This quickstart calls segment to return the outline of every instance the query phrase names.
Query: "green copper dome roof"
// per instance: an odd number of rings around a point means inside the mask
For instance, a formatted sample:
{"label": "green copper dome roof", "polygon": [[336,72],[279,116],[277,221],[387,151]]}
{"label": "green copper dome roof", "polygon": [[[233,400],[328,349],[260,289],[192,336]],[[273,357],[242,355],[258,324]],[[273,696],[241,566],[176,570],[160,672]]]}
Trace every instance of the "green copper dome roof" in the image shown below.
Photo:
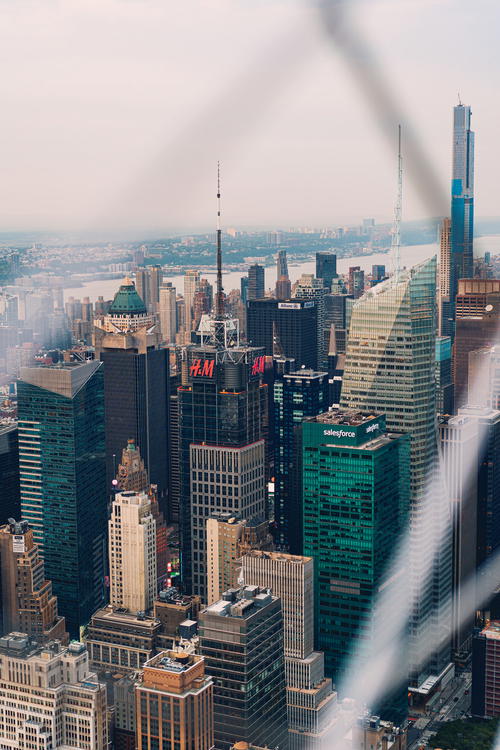
{"label": "green copper dome roof", "polygon": [[110,314],[147,314],[147,310],[143,301],[137,292],[135,285],[130,279],[126,278],[116,294],[110,308]]}

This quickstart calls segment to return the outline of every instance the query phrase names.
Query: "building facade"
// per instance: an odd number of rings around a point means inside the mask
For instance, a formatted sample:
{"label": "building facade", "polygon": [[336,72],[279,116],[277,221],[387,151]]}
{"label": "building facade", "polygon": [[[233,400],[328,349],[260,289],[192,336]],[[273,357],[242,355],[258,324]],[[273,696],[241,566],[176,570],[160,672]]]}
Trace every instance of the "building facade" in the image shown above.
{"label": "building facade", "polygon": [[0,420],[0,485],[2,488],[2,501],[0,505],[0,523],[6,523],[9,517],[18,518],[20,515],[20,489],[18,443],[18,428],[17,423],[3,424]]}
{"label": "building facade", "polygon": [[[379,591],[400,586],[406,570],[392,577],[389,563],[406,527],[409,511],[409,440],[406,435],[387,432],[383,414],[364,415],[355,411],[334,410],[305,420],[302,427],[304,554],[315,558],[315,600],[316,644],[325,654],[326,672],[337,684],[343,681],[355,658],[362,662],[372,651],[374,634],[380,626],[377,595]],[[406,716],[407,697],[405,686],[389,709],[394,715]]]}
{"label": "building facade", "polygon": [[0,734],[4,747],[22,750],[29,747],[33,750],[62,750],[69,747],[97,750],[108,750],[108,727],[106,687],[98,682],[96,675],[89,671],[88,655],[84,645],[76,642],[63,648],[57,640],[44,646],[33,645],[27,635],[15,633],[0,638]]}
{"label": "building facade", "polygon": [[80,628],[104,601],[107,506],[105,471],[103,365],[96,360],[87,363],[23,368],[18,386],[19,432],[22,519],[28,522],[45,563],[45,574],[52,584],[68,629],[72,637],[78,636]]}
{"label": "building facade", "polygon": [[248,272],[248,281],[247,300],[263,299],[265,295],[265,271],[264,267],[258,264],[254,264],[249,267]]}
{"label": "building facade", "polygon": [[200,650],[205,659],[207,672],[214,678],[214,735],[216,750],[228,750],[237,740],[288,750],[287,716],[283,643],[283,621],[280,599],[255,586],[229,590],[223,594],[223,599],[201,611],[199,621]]}
{"label": "building facade", "polygon": [[116,494],[113,500],[110,519],[108,523],[109,541],[110,604],[115,607],[122,607],[132,612],[146,612],[151,608],[157,592],[156,520],[153,516],[150,498],[146,492],[125,491]]}
{"label": "building facade", "polygon": [[212,678],[205,675],[205,665],[203,657],[182,650],[162,652],[146,663],[135,689],[136,705],[136,750],[149,750],[155,746],[159,750],[169,750],[173,747],[212,750],[214,746],[213,715],[213,689]]}
{"label": "building facade", "polygon": [[247,338],[249,343],[254,346],[262,347],[266,356],[273,356],[273,328],[280,340],[285,357],[296,360],[297,367],[303,366],[313,369],[317,369],[318,356],[318,313],[317,306],[314,300],[297,300],[282,301],[267,298],[262,300],[249,300],[247,304]]}

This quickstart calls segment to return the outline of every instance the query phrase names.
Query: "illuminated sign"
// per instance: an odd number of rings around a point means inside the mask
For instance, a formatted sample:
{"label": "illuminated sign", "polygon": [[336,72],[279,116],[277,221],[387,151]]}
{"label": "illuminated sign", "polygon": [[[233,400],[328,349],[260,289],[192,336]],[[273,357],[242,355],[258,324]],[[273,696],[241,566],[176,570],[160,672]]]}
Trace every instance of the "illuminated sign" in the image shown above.
{"label": "illuminated sign", "polygon": [[194,359],[190,367],[189,373],[191,377],[205,377],[212,378],[214,374],[214,370],[215,360],[210,360]]}
{"label": "illuminated sign", "polygon": [[303,306],[305,307],[303,308],[310,308],[314,307],[315,304],[314,301],[307,301],[309,302],[305,302]]}
{"label": "illuminated sign", "polygon": [[352,438],[356,437],[356,433],[353,431],[347,431],[340,429],[326,429],[323,433],[324,436],[339,437],[337,438],[346,437]]}
{"label": "illuminated sign", "polygon": [[259,374],[263,374],[265,369],[265,356],[259,356],[254,359],[252,366],[251,373],[253,375]]}
{"label": "illuminated sign", "polygon": [[291,303],[281,302],[283,303],[278,303],[278,309],[301,309],[301,304],[299,303]]}

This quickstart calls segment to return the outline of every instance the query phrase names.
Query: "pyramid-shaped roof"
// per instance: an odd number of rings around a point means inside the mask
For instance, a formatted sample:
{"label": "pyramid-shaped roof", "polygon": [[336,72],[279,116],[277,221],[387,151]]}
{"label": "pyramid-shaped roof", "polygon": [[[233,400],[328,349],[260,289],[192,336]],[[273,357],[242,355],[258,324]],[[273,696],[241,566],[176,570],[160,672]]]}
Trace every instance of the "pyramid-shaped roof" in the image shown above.
{"label": "pyramid-shaped roof", "polygon": [[137,291],[134,282],[126,278],[116,294],[110,308],[110,314],[147,314],[147,310],[143,301]]}

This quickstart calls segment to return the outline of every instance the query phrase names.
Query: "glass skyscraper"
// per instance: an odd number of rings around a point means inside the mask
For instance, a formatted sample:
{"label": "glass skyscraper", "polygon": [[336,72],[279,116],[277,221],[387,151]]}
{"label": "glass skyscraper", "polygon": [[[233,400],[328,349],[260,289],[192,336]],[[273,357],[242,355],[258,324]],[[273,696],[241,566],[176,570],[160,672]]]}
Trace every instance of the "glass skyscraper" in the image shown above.
{"label": "glass skyscraper", "polygon": [[474,134],[471,128],[471,107],[460,104],[454,107],[453,120],[453,154],[451,196],[451,224],[449,228],[449,247],[442,241],[441,265],[443,270],[449,274],[449,283],[441,284],[448,293],[443,295],[441,302],[441,335],[453,335],[455,314],[455,299],[457,292],[459,279],[473,277],[473,231],[474,209]]}
{"label": "glass skyscraper", "polygon": [[[410,552],[412,590],[417,591],[431,562],[432,533],[438,534],[444,523],[444,504],[437,502],[433,505],[434,519],[426,519],[423,515],[424,500],[434,480],[437,451],[435,358],[436,336],[436,259],[432,258],[408,270],[404,270],[369,290],[353,306],[342,389],[341,407],[359,409],[364,413],[385,413],[388,429],[408,433],[411,438],[411,489],[413,541]],[[412,617],[410,649],[411,672],[416,682],[420,682],[430,673],[439,673],[447,664],[449,649],[446,644],[450,626],[450,607],[446,605],[451,589],[451,540],[447,538],[438,541],[430,584],[420,596]],[[429,661],[422,656],[426,642],[445,644],[437,650]]]}
{"label": "glass skyscraper", "polygon": [[[354,410],[335,410],[304,420],[302,427],[303,500],[304,554],[315,558],[315,615],[317,648],[325,653],[325,671],[337,684],[341,683],[354,658],[369,660],[377,624],[377,593],[390,587],[400,586],[402,581],[401,570],[396,576],[390,564],[391,557],[406,526],[409,507],[409,439],[407,435],[386,432],[384,415],[380,414],[365,416]],[[395,706],[385,708],[384,716],[400,719],[406,716],[407,696],[405,687],[398,694]]]}
{"label": "glass skyscraper", "polygon": [[321,414],[328,409],[328,373],[303,369],[278,377],[274,383],[274,459],[275,481],[275,511],[274,515],[277,528],[275,540],[280,546],[296,554],[300,553],[302,546],[301,534],[303,525],[296,520],[301,516],[300,497],[300,478],[298,474],[297,447],[296,442],[297,429],[305,417]]}
{"label": "glass skyscraper", "polygon": [[87,622],[94,611],[104,603],[104,577],[107,513],[104,444],[104,405],[103,366],[98,360],[86,363],[22,368],[18,385],[19,443],[22,518],[29,522],[44,559],[47,579],[52,581],[54,593],[58,597],[60,613],[66,618],[67,627],[72,637],[79,637],[79,627]]}

